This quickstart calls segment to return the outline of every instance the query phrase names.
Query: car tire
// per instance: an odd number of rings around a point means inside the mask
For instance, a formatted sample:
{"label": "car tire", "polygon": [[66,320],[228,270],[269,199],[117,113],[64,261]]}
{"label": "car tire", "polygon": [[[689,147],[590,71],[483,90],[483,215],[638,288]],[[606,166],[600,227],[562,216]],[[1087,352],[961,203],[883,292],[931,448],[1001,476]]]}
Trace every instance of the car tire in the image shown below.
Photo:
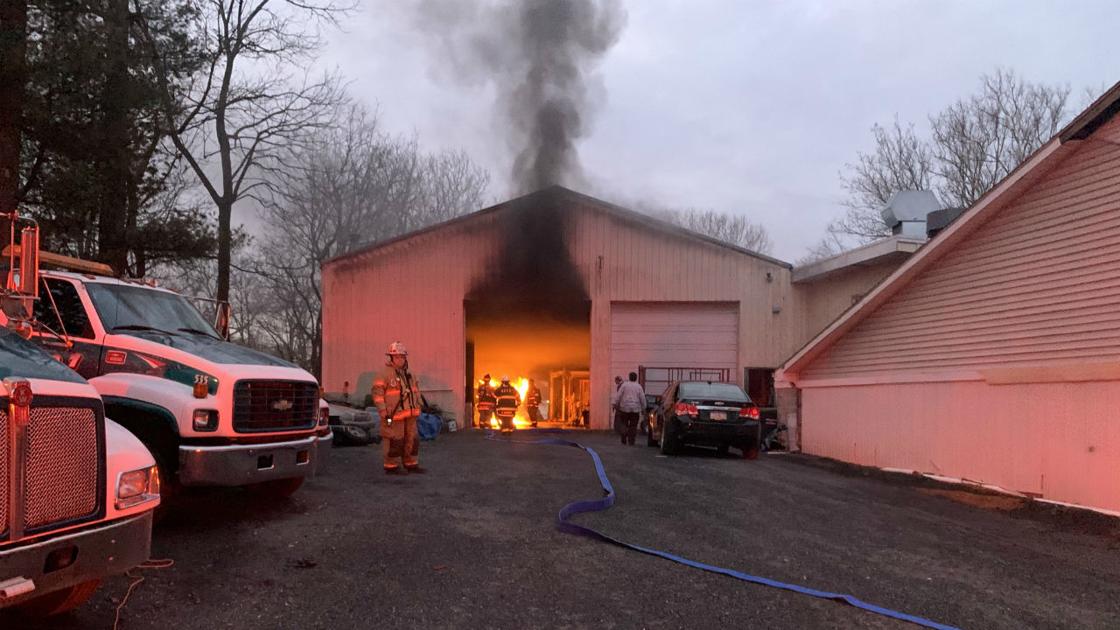
{"label": "car tire", "polygon": [[667,421],[662,428],[660,443],[660,452],[665,455],[672,455],[676,453],[678,449],[678,441],[671,423]]}
{"label": "car tire", "polygon": [[304,477],[297,477],[293,478],[280,479],[254,484],[250,487],[254,492],[270,498],[281,499],[289,497],[297,491],[302,485],[304,481]]}
{"label": "car tire", "polygon": [[756,460],[759,456],[761,448],[761,426],[755,432],[754,437],[749,441],[742,445],[742,455],[744,459],[751,460]]}
{"label": "car tire", "polygon": [[101,585],[101,579],[93,579],[56,591],[42,595],[16,606],[19,613],[27,617],[39,618],[60,615],[75,609],[87,601]]}

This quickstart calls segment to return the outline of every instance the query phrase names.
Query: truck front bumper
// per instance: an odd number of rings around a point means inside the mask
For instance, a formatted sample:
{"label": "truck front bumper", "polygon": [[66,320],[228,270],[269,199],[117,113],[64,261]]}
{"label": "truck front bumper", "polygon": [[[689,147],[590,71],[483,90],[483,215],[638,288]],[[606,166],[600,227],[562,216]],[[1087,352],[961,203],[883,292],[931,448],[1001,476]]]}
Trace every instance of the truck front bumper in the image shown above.
{"label": "truck front bumper", "polygon": [[309,476],[314,473],[318,456],[318,435],[291,441],[270,443],[211,446],[179,446],[179,480],[184,486],[241,486],[273,480]]}
{"label": "truck front bumper", "polygon": [[[20,603],[49,593],[94,579],[122,573],[149,559],[152,524],[152,510],[142,514],[67,533],[53,538],[9,549],[0,548],[0,608]],[[6,597],[4,592],[11,592],[14,596]],[[62,567],[69,560],[73,561]]]}

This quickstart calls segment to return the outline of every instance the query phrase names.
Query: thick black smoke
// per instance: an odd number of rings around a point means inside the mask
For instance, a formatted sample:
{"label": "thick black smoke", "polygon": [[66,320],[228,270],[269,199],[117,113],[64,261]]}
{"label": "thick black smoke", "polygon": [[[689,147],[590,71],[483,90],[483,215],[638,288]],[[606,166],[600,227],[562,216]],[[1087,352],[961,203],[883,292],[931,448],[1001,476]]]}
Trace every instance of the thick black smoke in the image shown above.
{"label": "thick black smoke", "polygon": [[423,0],[419,24],[441,44],[441,53],[436,62],[450,65],[457,79],[468,82],[486,81],[495,87],[500,107],[496,128],[502,131],[514,154],[511,175],[515,193],[526,193],[555,184],[577,186],[582,180],[576,142],[589,133],[591,119],[604,92],[595,70],[607,51],[616,43],[627,19],[620,0]]}

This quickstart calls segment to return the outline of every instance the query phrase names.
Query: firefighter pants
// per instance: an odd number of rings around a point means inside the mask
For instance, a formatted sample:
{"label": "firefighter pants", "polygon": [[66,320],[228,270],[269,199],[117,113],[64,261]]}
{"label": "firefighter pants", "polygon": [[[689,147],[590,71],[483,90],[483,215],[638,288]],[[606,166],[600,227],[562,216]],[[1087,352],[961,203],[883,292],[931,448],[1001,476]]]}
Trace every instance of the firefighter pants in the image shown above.
{"label": "firefighter pants", "polygon": [[393,470],[399,468],[402,464],[407,470],[418,467],[418,455],[419,441],[417,427],[418,417],[397,418],[391,422],[382,419],[380,428],[382,439],[381,446],[383,457],[383,465],[386,470]]}
{"label": "firefighter pants", "polygon": [[542,417],[539,408],[535,406],[530,406],[526,408],[529,419],[534,427],[542,420]]}
{"label": "firefighter pants", "polygon": [[478,412],[478,424],[479,428],[486,429],[490,428],[490,422],[493,415],[493,409],[488,409],[480,408]]}
{"label": "firefighter pants", "polygon": [[506,411],[499,409],[496,414],[500,422],[500,427],[502,432],[513,431],[515,427],[514,423],[514,419],[516,415],[516,411]]}

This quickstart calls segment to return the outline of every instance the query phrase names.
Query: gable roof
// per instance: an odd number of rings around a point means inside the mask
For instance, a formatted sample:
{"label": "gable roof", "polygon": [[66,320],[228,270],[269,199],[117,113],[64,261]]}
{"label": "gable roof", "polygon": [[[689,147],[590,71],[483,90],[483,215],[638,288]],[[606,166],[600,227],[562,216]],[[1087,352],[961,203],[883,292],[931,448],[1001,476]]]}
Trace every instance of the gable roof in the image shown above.
{"label": "gable roof", "polygon": [[960,216],[858,302],[846,311],[787,360],[781,369],[780,376],[796,375],[812,361],[914,280],[923,272],[982,225],[985,221],[1018,197],[1072,152],[1085,139],[1120,112],[1120,83],[1117,83],[978,200]]}
{"label": "gable roof", "polygon": [[608,215],[624,223],[641,229],[679,238],[684,238],[723,248],[792,270],[790,263],[707,236],[657,218],[604,201],[560,186],[555,185],[483,209],[386,240],[375,243],[331,258],[324,262],[324,266],[343,260],[371,253],[391,245],[407,241],[425,234],[468,223],[496,213],[531,209],[534,205],[543,201],[567,200]]}

